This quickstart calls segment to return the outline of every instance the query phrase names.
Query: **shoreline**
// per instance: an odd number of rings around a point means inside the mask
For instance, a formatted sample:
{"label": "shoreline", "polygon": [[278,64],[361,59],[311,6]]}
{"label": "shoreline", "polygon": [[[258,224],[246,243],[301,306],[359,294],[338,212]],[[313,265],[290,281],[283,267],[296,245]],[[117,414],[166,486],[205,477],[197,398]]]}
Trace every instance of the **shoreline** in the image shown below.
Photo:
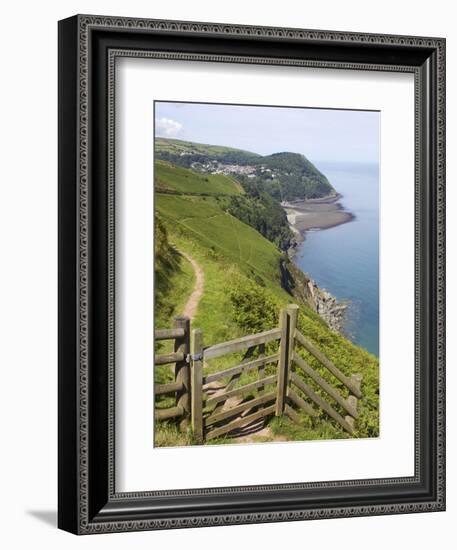
{"label": "shoreline", "polygon": [[[343,196],[337,193],[316,199],[302,200],[280,203],[286,213],[289,225],[295,237],[288,250],[287,254],[292,261],[300,244],[306,239],[306,232],[327,229],[350,222],[356,218],[352,212],[347,212],[339,201]],[[308,273],[302,272],[308,279],[307,287],[312,299],[315,311],[321,316],[331,329],[345,336],[345,329],[346,315],[349,303],[345,301],[340,301],[327,290],[318,286]]]}
{"label": "shoreline", "polygon": [[306,232],[312,230],[323,230],[347,223],[355,219],[355,215],[353,213],[346,211],[339,201],[342,197],[341,193],[315,199],[301,200],[280,203],[286,213],[289,224],[298,242],[302,242],[306,236]]}

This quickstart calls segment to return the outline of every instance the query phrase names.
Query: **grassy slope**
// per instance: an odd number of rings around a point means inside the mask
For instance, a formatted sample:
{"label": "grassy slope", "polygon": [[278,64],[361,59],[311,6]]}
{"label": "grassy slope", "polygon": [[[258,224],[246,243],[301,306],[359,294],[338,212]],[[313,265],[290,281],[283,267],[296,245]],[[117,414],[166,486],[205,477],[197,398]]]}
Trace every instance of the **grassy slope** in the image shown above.
{"label": "grassy slope", "polygon": [[[170,242],[171,253],[174,260],[174,264],[172,270],[164,270],[162,265],[157,266],[158,262],[156,260],[155,276],[156,280],[156,297],[154,306],[155,322],[155,328],[169,328],[171,325],[170,320],[174,317],[181,314],[195,284],[195,276],[193,268],[187,259],[182,256]],[[172,341],[161,341],[156,343],[155,348],[155,352],[159,354],[168,353],[172,351]],[[160,278],[166,278],[168,287],[160,289],[158,282]],[[157,383],[163,383],[166,379],[160,379],[163,375],[168,379],[159,368]]]}
{"label": "grassy slope", "polygon": [[170,319],[182,313],[185,304],[193,289],[195,282],[195,274],[191,265],[187,259],[181,256],[178,251],[177,255],[179,259],[179,266],[170,277],[170,285],[173,289],[173,292],[169,292],[164,295],[163,300],[155,308],[155,324],[156,328],[168,328],[170,325]]}
{"label": "grassy slope", "polygon": [[164,161],[156,161],[155,166],[156,173],[155,175],[156,189],[161,190],[173,190],[182,193],[224,195],[235,195],[243,192],[239,184],[233,179],[222,174],[198,174],[189,170],[176,166]]}
{"label": "grassy slope", "polygon": [[265,284],[271,287],[277,287],[280,283],[278,267],[281,255],[278,249],[270,242],[265,239],[256,231],[219,208],[216,199],[198,197],[167,195],[157,194],[156,199],[156,212],[171,226],[171,234],[178,232],[184,235],[190,234],[199,245],[221,263],[235,266],[248,275],[259,277]]}
{"label": "grassy slope", "polygon": [[[205,346],[247,334],[236,322],[230,294],[235,285],[245,285],[250,281],[260,281],[264,287],[259,287],[278,310],[293,299],[280,287],[279,268],[280,254],[276,247],[253,229],[220,210],[217,197],[183,196],[156,194],[156,212],[165,223],[171,243],[190,254],[201,266],[205,274],[205,291],[192,326],[201,328],[204,332]],[[357,423],[357,435],[363,437],[378,435],[378,360],[339,335],[330,331],[316,314],[300,305],[299,327],[346,375],[361,371],[364,377],[362,389],[364,398],[359,401],[360,418]],[[297,440],[324,438],[339,438],[348,436],[323,413],[320,419],[312,425],[309,419],[303,416],[303,427],[299,427],[285,418],[272,420],[270,424],[273,433]],[[156,445],[179,445],[191,442],[191,436],[177,432],[172,424],[163,423],[157,433]],[[225,358],[212,362],[207,371],[218,370],[236,363],[240,357]],[[324,375],[322,367],[311,357],[301,352],[308,361]],[[255,378],[256,372],[241,378],[240,383],[245,384]],[[262,329],[271,328],[276,325],[266,319],[266,325]],[[172,377],[169,371],[164,378],[156,381],[163,382]],[[233,442],[237,440],[223,439],[212,443]],[[226,362],[231,359],[230,365]]]}

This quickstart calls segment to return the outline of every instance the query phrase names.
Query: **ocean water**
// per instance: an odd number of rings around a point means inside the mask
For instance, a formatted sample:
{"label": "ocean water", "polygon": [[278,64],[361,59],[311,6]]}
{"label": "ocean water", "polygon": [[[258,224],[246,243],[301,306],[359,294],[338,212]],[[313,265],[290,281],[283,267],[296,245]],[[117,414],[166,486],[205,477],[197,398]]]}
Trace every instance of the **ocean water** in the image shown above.
{"label": "ocean water", "polygon": [[320,288],[324,288],[340,300],[348,300],[350,304],[347,313],[344,331],[353,342],[378,356],[379,351],[379,165],[322,163],[315,164],[328,178],[336,190],[344,196],[340,201],[343,207],[355,215],[355,219],[345,224],[324,230],[308,231],[305,239],[298,249],[294,260],[297,265],[314,279]]}

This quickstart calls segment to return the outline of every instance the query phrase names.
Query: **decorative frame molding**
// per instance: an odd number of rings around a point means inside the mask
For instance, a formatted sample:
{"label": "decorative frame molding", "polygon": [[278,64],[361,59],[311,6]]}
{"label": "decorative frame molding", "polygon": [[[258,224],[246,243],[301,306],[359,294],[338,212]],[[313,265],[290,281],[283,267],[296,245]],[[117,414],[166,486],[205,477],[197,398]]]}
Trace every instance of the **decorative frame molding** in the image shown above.
{"label": "decorative frame molding", "polygon": [[[338,32],[78,15],[59,22],[59,412],[59,527],[79,534],[325,518],[444,510],[445,504],[444,300],[445,102],[445,39]],[[415,477],[403,478],[132,493],[115,493],[114,482],[114,102],[115,60],[118,56],[349,69],[414,73],[415,80],[416,160],[416,389]],[[319,489],[334,492],[337,505],[319,504],[319,496],[298,505],[296,493]],[[211,506],[203,513],[192,510],[192,501],[211,499]],[[175,512],[166,512],[154,500],[169,504],[171,498],[181,500]],[[248,494],[266,500],[245,511]],[[364,489],[373,491],[369,504],[356,503]],[[103,412],[96,415],[89,405],[97,394]],[[260,43],[271,55],[248,54]],[[391,486],[391,497],[383,500],[380,494]],[[101,252],[102,270],[94,260],[96,252]],[[93,345],[95,332],[101,336],[102,345]],[[217,46],[205,44],[205,39],[219,39]],[[394,489],[411,488],[399,498]],[[104,181],[107,201],[97,186]],[[106,68],[106,79],[99,76],[101,67]],[[292,55],[280,55],[285,49]]]}

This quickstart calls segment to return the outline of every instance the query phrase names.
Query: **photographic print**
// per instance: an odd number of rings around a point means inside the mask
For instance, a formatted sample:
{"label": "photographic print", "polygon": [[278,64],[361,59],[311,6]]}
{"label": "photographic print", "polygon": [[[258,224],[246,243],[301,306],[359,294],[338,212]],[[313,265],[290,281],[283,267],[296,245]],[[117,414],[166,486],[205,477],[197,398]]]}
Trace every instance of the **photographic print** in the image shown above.
{"label": "photographic print", "polygon": [[364,438],[376,438],[380,435],[379,416],[379,223],[380,111],[156,101],[154,110],[154,206],[155,369],[154,374],[154,447]]}
{"label": "photographic print", "polygon": [[59,528],[82,534],[445,511],[445,42],[444,38],[100,16],[78,15],[59,21]]}

